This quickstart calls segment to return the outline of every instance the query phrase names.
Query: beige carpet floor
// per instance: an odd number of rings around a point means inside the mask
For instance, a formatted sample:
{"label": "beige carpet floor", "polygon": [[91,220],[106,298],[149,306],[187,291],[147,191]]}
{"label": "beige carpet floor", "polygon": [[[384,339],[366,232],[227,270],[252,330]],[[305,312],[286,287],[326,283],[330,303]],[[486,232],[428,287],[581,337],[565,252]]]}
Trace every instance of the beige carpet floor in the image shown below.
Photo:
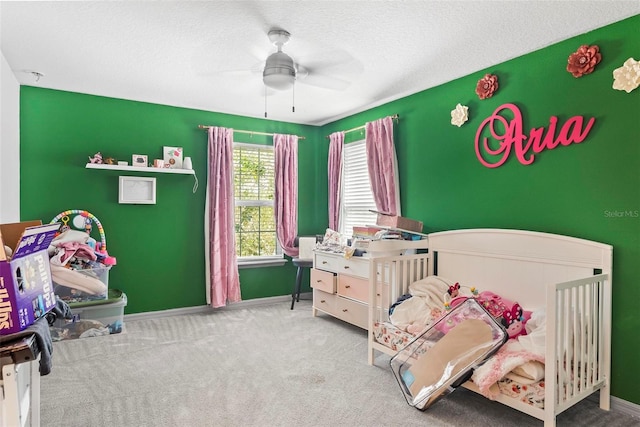
{"label": "beige carpet floor", "polygon": [[[542,422],[461,388],[440,400],[423,413],[407,404],[389,368],[387,355],[378,357],[374,367],[367,365],[367,344],[365,331],[324,315],[312,318],[310,301],[301,301],[291,310],[289,301],[178,316],[128,321],[123,334],[56,342],[54,346],[52,374],[42,377],[41,414],[43,427],[239,426],[542,426]],[[559,426],[599,426],[608,427],[640,425],[640,420],[615,411],[607,412],[600,410],[594,401],[586,400],[557,417]]]}

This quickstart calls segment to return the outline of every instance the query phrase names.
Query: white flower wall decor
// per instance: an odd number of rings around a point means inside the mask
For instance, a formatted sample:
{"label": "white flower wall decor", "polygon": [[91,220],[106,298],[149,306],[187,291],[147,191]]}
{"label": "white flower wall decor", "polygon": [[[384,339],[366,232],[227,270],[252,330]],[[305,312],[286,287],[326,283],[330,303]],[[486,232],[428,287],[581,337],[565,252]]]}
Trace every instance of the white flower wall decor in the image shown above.
{"label": "white flower wall decor", "polygon": [[451,124],[460,127],[468,120],[468,106],[463,106],[458,102],[455,109],[451,111]]}
{"label": "white flower wall decor", "polygon": [[623,66],[614,70],[613,75],[614,80],[613,84],[613,88],[619,90],[623,90],[629,93],[640,86],[640,62],[632,58],[628,58],[624,63]]}

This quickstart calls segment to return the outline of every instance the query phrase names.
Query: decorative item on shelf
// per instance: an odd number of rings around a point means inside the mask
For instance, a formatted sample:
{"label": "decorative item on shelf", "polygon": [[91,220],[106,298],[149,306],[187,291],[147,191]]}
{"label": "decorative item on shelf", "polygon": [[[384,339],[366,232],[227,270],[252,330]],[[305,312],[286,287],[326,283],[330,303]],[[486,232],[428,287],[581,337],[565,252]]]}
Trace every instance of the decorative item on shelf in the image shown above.
{"label": "decorative item on shelf", "polygon": [[116,164],[116,160],[112,157],[107,157],[103,159],[103,163],[106,164],[110,165],[114,165]]}
{"label": "decorative item on shelf", "polygon": [[498,76],[491,74],[485,74],[485,76],[479,80],[478,80],[475,92],[481,100],[489,98],[497,91],[498,87]]}
{"label": "decorative item on shelf", "polygon": [[619,90],[623,90],[628,93],[634,90],[640,86],[640,61],[637,61],[633,58],[628,58],[623,64],[623,66],[614,70],[613,73],[614,82],[612,88]]}
{"label": "decorative item on shelf", "polygon": [[101,152],[97,152],[93,157],[89,157],[89,162],[93,164],[102,164],[103,162],[103,160]]}
{"label": "decorative item on shelf", "polygon": [[154,161],[153,166],[156,168],[163,168],[165,167],[165,163],[164,163],[163,159],[154,159]]}
{"label": "decorative item on shelf", "polygon": [[599,47],[596,45],[588,46],[590,45],[581,45],[576,52],[572,53],[568,58],[568,63],[566,69],[569,72],[576,78],[581,77],[594,71],[596,65],[600,62],[602,57],[599,51]]}
{"label": "decorative item on shelf", "polygon": [[184,157],[183,166],[184,169],[191,170],[193,169],[191,157]]}
{"label": "decorative item on shelf", "polygon": [[118,161],[117,164],[119,166],[128,166],[128,162],[126,161]]}
{"label": "decorative item on shelf", "polygon": [[183,151],[182,147],[176,147],[164,146],[163,151],[165,167],[172,169],[181,169],[183,166]]}
{"label": "decorative item on shelf", "polygon": [[147,155],[133,154],[132,157],[132,166],[141,167],[147,167],[148,163],[148,157]]}
{"label": "decorative item on shelf", "polygon": [[468,106],[463,106],[458,102],[455,109],[451,111],[451,124],[460,127],[468,120]]}

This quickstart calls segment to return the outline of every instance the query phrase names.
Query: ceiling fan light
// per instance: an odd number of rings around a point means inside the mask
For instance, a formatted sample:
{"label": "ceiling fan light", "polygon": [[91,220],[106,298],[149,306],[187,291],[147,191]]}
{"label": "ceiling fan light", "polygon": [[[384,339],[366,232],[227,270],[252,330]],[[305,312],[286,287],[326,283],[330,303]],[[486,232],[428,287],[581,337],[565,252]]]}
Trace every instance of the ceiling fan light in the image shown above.
{"label": "ceiling fan light", "polygon": [[296,72],[293,61],[288,55],[282,52],[276,52],[268,57],[266,63],[263,73],[263,81],[266,86],[278,90],[283,90],[291,88],[295,82]]}
{"label": "ceiling fan light", "polygon": [[278,90],[285,90],[290,88],[293,86],[295,79],[295,74],[289,72],[289,70],[283,68],[281,69],[272,69],[269,73],[265,70],[263,77],[263,81],[265,85],[271,88]]}

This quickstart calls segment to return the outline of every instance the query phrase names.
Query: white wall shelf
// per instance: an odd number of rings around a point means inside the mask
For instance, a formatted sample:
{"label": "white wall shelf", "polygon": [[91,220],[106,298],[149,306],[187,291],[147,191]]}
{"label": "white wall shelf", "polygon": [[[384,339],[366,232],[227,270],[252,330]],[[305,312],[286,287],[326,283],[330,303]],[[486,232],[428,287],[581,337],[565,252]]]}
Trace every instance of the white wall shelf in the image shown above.
{"label": "white wall shelf", "polygon": [[176,174],[195,175],[195,171],[188,169],[178,169],[158,168],[150,167],[128,166],[101,164],[87,163],[85,168],[92,169],[112,170],[125,171],[148,173],[163,173]]}

